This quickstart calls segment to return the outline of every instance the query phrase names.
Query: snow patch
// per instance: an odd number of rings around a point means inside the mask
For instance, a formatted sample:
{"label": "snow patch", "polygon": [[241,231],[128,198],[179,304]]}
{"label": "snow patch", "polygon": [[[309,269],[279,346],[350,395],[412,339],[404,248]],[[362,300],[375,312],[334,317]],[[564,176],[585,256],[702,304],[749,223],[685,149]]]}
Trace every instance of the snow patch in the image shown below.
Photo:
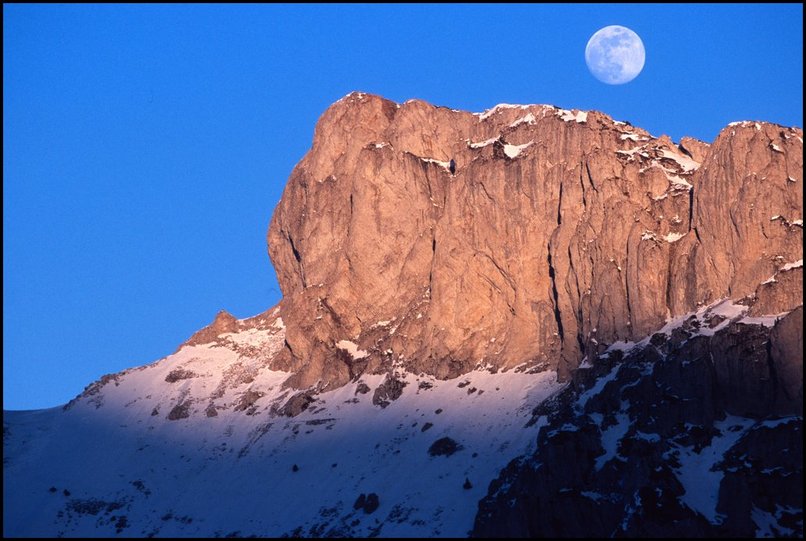
{"label": "snow patch", "polygon": [[678,163],[684,172],[690,172],[695,170],[700,167],[700,163],[695,161],[687,156],[678,153],[672,152],[666,149],[661,149],[661,157],[673,160]]}
{"label": "snow patch", "polygon": [[531,145],[533,141],[520,145],[504,144],[504,152],[511,160],[519,156],[521,152]]}
{"label": "snow patch", "polygon": [[355,360],[361,359],[366,357],[370,354],[367,351],[358,349],[358,345],[348,340],[341,340],[336,343],[336,347],[343,350],[348,352],[352,357]]}
{"label": "snow patch", "polygon": [[605,464],[617,456],[618,445],[627,433],[630,427],[630,418],[628,414],[624,413],[616,413],[616,423],[608,428],[601,431],[601,442],[604,449],[605,453],[596,458],[595,468],[599,472]]}
{"label": "snow patch", "polygon": [[577,111],[577,113],[573,113],[572,111],[564,109],[559,109],[556,114],[560,117],[560,119],[566,122],[570,122],[573,121],[579,123],[586,123],[588,113],[585,111]]}
{"label": "snow patch", "polygon": [[472,142],[468,142],[468,146],[473,149],[483,148],[484,147],[488,145],[492,144],[500,138],[498,137],[493,137],[495,138],[491,138],[484,141],[474,143]]}
{"label": "snow patch", "polygon": [[741,324],[746,324],[759,325],[767,327],[774,327],[777,322],[785,313],[777,315],[771,315],[751,317],[745,317],[737,321]]}
{"label": "snow patch", "polygon": [[419,159],[425,162],[429,163],[433,163],[441,167],[450,173],[450,161],[444,161],[438,160],[434,158],[419,157]]}
{"label": "snow patch", "polygon": [[673,243],[679,240],[685,236],[685,233],[669,232],[664,238],[665,242]]}
{"label": "snow patch", "polygon": [[533,125],[537,122],[534,116],[531,112],[519,119],[509,125],[510,128],[514,128],[520,125],[525,123],[526,124]]}
{"label": "snow patch", "polygon": [[745,433],[756,422],[752,419],[728,415],[725,420],[715,422],[714,426],[721,431],[721,435],[713,437],[710,445],[696,452],[693,447],[676,446],[678,452],[679,468],[673,470],[686,492],[679,498],[688,506],[703,515],[713,524],[721,524],[724,517],[717,514],[716,509],[720,484],[725,472],[713,468],[724,459],[725,454]]}
{"label": "snow patch", "polygon": [[502,103],[497,105],[492,108],[487,110],[482,113],[472,113],[477,116],[481,122],[482,121],[497,113],[502,110],[507,109],[528,109],[529,105],[518,105]]}
{"label": "snow patch", "polygon": [[802,268],[803,266],[803,260],[801,259],[794,262],[786,264],[779,269],[781,271],[786,271],[791,270],[797,268]]}

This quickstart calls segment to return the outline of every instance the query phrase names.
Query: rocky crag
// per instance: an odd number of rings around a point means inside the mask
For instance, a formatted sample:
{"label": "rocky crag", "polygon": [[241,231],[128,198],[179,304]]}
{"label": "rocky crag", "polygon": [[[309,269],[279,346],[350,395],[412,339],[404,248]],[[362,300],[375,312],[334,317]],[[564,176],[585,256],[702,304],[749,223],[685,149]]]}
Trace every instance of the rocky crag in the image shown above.
{"label": "rocky crag", "polygon": [[294,373],[289,386],[335,388],[365,372],[384,372],[398,360],[410,369],[444,378],[455,377],[481,364],[500,369],[525,366],[556,370],[564,380],[581,362],[615,341],[640,339],[663,325],[665,321],[723,298],[761,297],[754,310],[760,313],[783,313],[802,303],[802,270],[779,275],[780,270],[802,258],[802,129],[745,121],[724,128],[712,145],[687,137],[678,144],[597,112],[571,111],[547,105],[499,106],[477,115],[412,100],[400,105],[376,96],[354,92],[331,106],[317,124],[312,147],[292,173],[269,227],[268,246],[284,296],[279,308],[287,326],[286,343],[276,365]]}
{"label": "rocky crag", "polygon": [[354,92],[329,107],[316,126],[312,148],[294,169],[268,229],[268,247],[284,296],[277,307],[240,321],[224,311],[170,355],[152,364],[104,376],[61,409],[4,413],[4,534],[10,536],[529,536],[802,536],[803,282],[802,278],[803,130],[750,121],[731,124],[710,144],[687,137],[676,143],[598,112],[561,109],[550,105],[501,105],[475,115],[413,100],[402,104]]}
{"label": "rocky crag", "polygon": [[480,502],[473,535],[480,537],[803,537],[803,470],[802,305],[782,318],[743,318],[749,307],[725,302],[675,321],[638,344],[620,344],[575,373],[573,385],[535,409],[532,423],[542,423],[535,452],[514,460],[490,486],[488,495]]}

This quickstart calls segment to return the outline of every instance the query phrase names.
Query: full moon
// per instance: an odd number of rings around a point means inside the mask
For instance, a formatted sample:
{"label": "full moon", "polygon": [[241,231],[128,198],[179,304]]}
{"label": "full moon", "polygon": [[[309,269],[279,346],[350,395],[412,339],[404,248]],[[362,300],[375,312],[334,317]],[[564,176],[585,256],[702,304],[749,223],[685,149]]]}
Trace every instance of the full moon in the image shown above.
{"label": "full moon", "polygon": [[645,51],[644,46],[639,36],[629,28],[617,25],[612,25],[603,28],[594,33],[588,42],[585,51],[585,59],[590,72],[599,80],[604,83],[614,85],[628,83],[638,76],[644,67],[645,59]]}

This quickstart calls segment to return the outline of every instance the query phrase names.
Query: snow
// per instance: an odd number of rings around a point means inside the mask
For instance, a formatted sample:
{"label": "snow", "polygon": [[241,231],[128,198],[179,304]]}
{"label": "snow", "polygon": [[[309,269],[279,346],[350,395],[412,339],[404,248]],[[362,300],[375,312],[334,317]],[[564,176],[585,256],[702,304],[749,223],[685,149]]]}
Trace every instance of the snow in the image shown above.
{"label": "snow", "polygon": [[786,536],[795,536],[797,532],[789,528],[783,526],[778,522],[784,512],[797,513],[802,513],[802,510],[789,508],[776,504],[776,510],[775,514],[765,511],[754,506],[751,511],[751,517],[757,528],[756,537],[772,537],[776,538]]}
{"label": "snow", "polygon": [[678,163],[684,172],[691,172],[699,168],[700,164],[687,156],[678,153],[672,152],[666,149],[661,149],[661,157],[673,160]]}
{"label": "snow", "polygon": [[569,122],[574,121],[578,123],[585,123],[587,120],[587,111],[578,111],[577,113],[573,113],[572,111],[564,109],[559,109],[556,114],[564,121]]}
{"label": "snow", "polygon": [[738,323],[743,324],[748,324],[761,325],[767,327],[773,327],[780,317],[781,317],[787,313],[776,315],[757,316],[753,317],[748,316],[738,320]]}
{"label": "snow", "polygon": [[770,143],[770,148],[774,151],[780,153],[784,153],[784,152],[779,146],[774,143]]}
{"label": "snow", "polygon": [[714,422],[715,427],[721,431],[721,435],[713,437],[709,446],[702,449],[698,453],[691,447],[676,446],[679,453],[678,459],[681,465],[673,471],[686,492],[679,498],[692,509],[700,513],[712,523],[717,524],[722,522],[722,516],[717,514],[716,509],[718,498],[718,493],[724,472],[713,468],[723,459],[725,454],[746,432],[756,422],[752,419],[728,415],[725,420]]}
{"label": "snow", "polygon": [[776,419],[770,419],[762,421],[758,425],[759,427],[770,428],[770,429],[775,428],[780,425],[787,424],[790,422],[802,420],[802,418],[798,416],[787,416]]}
{"label": "snow", "polygon": [[789,223],[792,225],[803,227],[803,223],[802,219],[796,219]]}
{"label": "snow", "polygon": [[620,139],[623,140],[630,140],[635,142],[639,141],[639,136],[636,134],[631,132],[629,133],[624,133],[620,135]]}
{"label": "snow", "polygon": [[679,240],[685,236],[685,233],[671,232],[664,237],[665,242],[673,243]]}
{"label": "snow", "polygon": [[630,427],[630,419],[628,414],[622,412],[615,414],[616,419],[616,423],[606,429],[602,430],[601,441],[605,453],[596,458],[595,468],[599,472],[605,464],[617,456],[618,445],[621,440],[627,433]]}
{"label": "snow", "polygon": [[[535,406],[565,387],[552,372],[476,371],[448,381],[399,371],[396,376],[407,384],[401,396],[384,408],[372,404],[373,391],[386,378],[384,374],[361,376],[370,393],[357,393],[359,381],[317,395],[308,408],[294,418],[275,413],[296,391],[282,388],[290,373],[270,369],[269,359],[284,347],[284,329],[275,322],[266,329],[253,328],[222,336],[218,342],[188,346],[155,363],[121,373],[92,396],[82,397],[64,412],[61,408],[29,412],[5,412],[4,481],[5,536],[92,537],[116,535],[115,525],[103,511],[97,515],[77,511],[76,503],[96,501],[120,507],[114,514],[128,518],[122,536],[222,537],[237,530],[240,536],[278,537],[300,527],[306,536],[344,526],[343,535],[395,537],[466,536],[473,525],[478,501],[486,495],[489,484],[513,458],[533,450],[539,426],[525,427]],[[457,441],[463,448],[450,457],[429,455],[428,447],[445,435]],[[377,492],[381,506],[371,515],[352,509],[358,494]],[[188,404],[187,418],[168,420],[167,416],[177,404]],[[351,353],[363,354],[353,342],[345,339],[338,344]],[[251,395],[253,409],[237,410],[235,406]],[[194,375],[166,381],[167,375],[189,372]],[[471,480],[473,489],[462,489],[465,477]],[[214,417],[205,415],[211,405],[218,411]]]}
{"label": "snow", "polygon": [[534,116],[530,111],[530,113],[510,124],[509,127],[514,128],[520,125],[525,123],[526,124],[533,125],[537,122]]}
{"label": "snow", "polygon": [[484,141],[475,143],[469,142],[469,147],[473,149],[476,149],[481,148],[494,143],[495,141],[499,139],[499,137],[493,137],[495,138],[491,138]]}
{"label": "snow", "polygon": [[663,169],[665,175],[670,182],[674,187],[680,187],[688,189],[692,188],[691,184],[683,178],[677,175],[671,174],[665,169]]}
{"label": "snow", "polygon": [[646,150],[646,145],[642,145],[628,150],[620,150],[616,151],[616,154],[622,154],[627,156],[630,158],[634,159],[634,155],[637,153],[640,157],[649,158],[649,155]]}
{"label": "snow", "polygon": [[444,161],[438,160],[434,158],[418,157],[423,161],[429,163],[433,163],[441,167],[450,173],[450,161]]}
{"label": "snow", "polygon": [[474,115],[478,116],[480,121],[484,120],[504,109],[528,109],[529,105],[516,105],[510,104],[502,103],[497,105],[492,108],[487,110],[482,113],[474,113]]}
{"label": "snow", "polygon": [[606,375],[597,379],[595,384],[589,389],[579,395],[575,408],[580,413],[584,411],[584,408],[590,398],[599,394],[609,382],[615,380],[622,365],[619,365],[617,369],[612,370]]}
{"label": "snow", "polygon": [[792,270],[796,268],[802,268],[803,266],[803,260],[801,259],[794,262],[786,264],[779,269],[781,271],[785,271]]}
{"label": "snow", "polygon": [[[749,319],[744,317],[749,308],[748,306],[733,303],[731,299],[721,299],[696,311],[669,318],[661,329],[656,332],[670,336],[674,330],[680,327],[693,316],[701,323],[695,334],[706,336],[711,336],[728,326],[732,322],[738,322],[743,319]],[[627,352],[638,346],[646,346],[650,341],[652,335],[648,335],[639,341],[616,341],[610,344],[605,353],[616,351]],[[708,327],[707,321],[715,315],[723,319],[712,328]],[[771,317],[782,317],[786,313],[782,313]],[[609,377],[616,377],[612,373]]]}
{"label": "snow", "polygon": [[352,357],[355,360],[361,359],[366,357],[370,354],[366,351],[358,349],[358,346],[354,343],[348,340],[341,340],[336,343],[336,347],[343,350],[347,351]]}
{"label": "snow", "polygon": [[513,159],[519,156],[521,152],[531,145],[533,142],[531,141],[522,145],[518,145],[504,144],[504,152],[509,158]]}

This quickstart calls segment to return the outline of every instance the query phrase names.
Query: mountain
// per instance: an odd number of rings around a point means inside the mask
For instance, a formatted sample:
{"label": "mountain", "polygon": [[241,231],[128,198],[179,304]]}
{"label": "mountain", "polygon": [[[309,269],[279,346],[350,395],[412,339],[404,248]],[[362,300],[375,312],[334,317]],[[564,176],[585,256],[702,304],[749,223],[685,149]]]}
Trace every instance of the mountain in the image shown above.
{"label": "mountain", "polygon": [[11,536],[411,536],[802,535],[802,252],[803,130],[759,122],[731,123],[711,144],[685,137],[679,144],[598,112],[503,104],[476,115],[412,100],[400,105],[371,94],[351,93],[328,108],[316,125],[312,148],[293,170],[268,230],[268,247],[284,296],[276,308],[240,321],[224,311],[170,355],[149,365],[104,376],[61,409],[4,413],[4,534]]}

